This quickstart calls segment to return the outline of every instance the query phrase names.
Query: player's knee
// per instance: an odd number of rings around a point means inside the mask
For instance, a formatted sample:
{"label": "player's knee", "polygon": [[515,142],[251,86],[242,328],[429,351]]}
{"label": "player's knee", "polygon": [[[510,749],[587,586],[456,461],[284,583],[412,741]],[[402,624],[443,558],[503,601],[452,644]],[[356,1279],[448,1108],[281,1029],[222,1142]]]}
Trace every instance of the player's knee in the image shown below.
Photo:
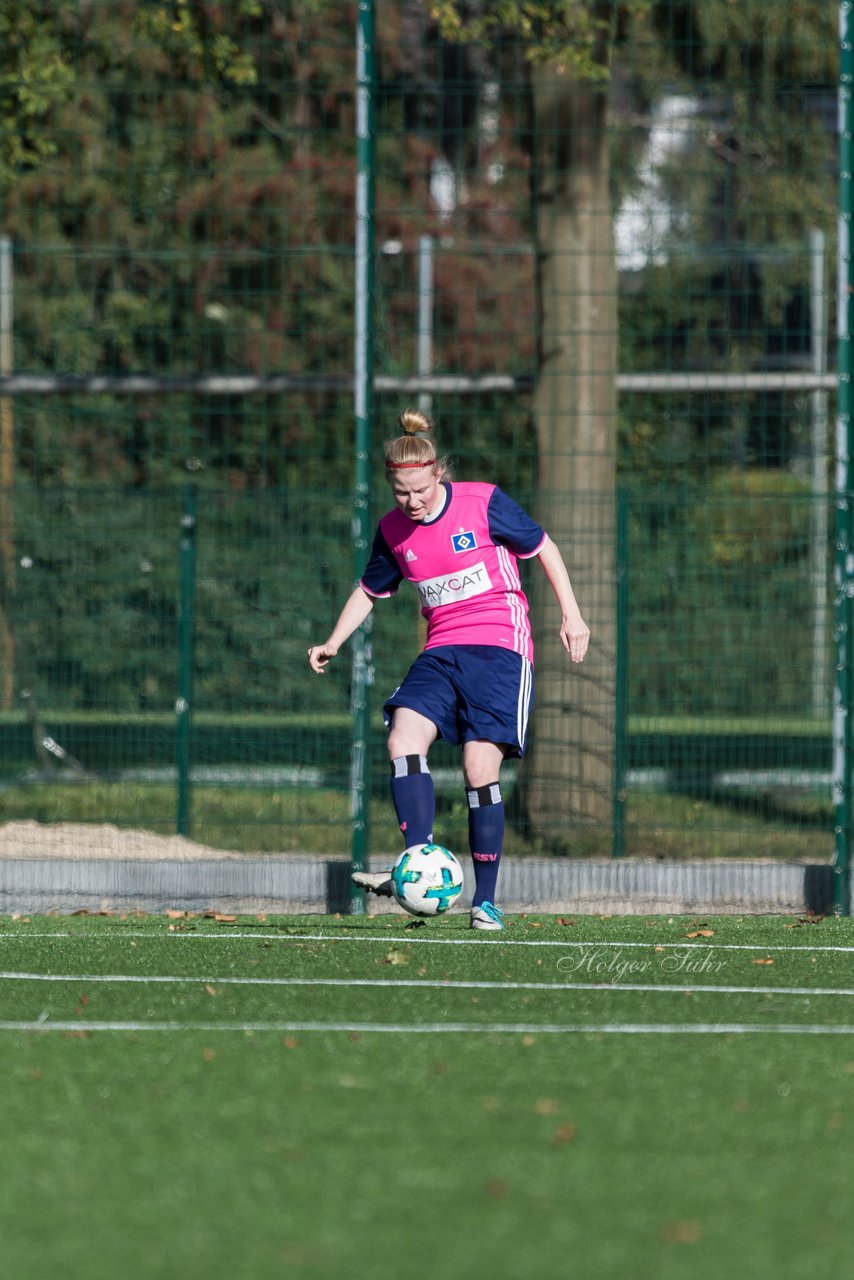
{"label": "player's knee", "polygon": [[409,755],[420,754],[420,748],[412,742],[411,736],[392,727],[388,737],[387,744],[389,758],[392,762],[397,758],[405,757]]}
{"label": "player's knee", "polygon": [[398,717],[394,717],[387,741],[389,759],[393,761],[397,758],[415,755],[426,755],[432,740],[431,733],[421,725],[402,718],[402,723],[398,723]]}
{"label": "player's knee", "polygon": [[502,758],[501,753],[491,750],[484,753],[469,750],[464,757],[464,775],[466,787],[475,789],[488,786],[494,782],[499,774]]}

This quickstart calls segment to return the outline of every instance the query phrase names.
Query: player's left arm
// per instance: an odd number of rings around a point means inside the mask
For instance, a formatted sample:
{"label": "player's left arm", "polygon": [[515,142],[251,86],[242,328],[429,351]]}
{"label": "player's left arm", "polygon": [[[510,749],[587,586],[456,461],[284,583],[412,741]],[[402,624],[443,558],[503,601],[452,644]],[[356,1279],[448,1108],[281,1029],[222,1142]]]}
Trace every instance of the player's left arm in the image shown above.
{"label": "player's left arm", "polygon": [[589,640],[589,630],[581,615],[560,550],[550,539],[541,526],[496,486],[490,498],[488,511],[490,532],[496,542],[506,544],[521,559],[538,558],[554,593],[561,611],[560,639],[566,651],[575,662],[581,662],[587,651]]}
{"label": "player's left arm", "polygon": [[589,629],[583,619],[572,588],[568,572],[559,548],[547,537],[537,556],[554,593],[561,611],[562,618],[560,636],[563,646],[574,662],[581,662],[587,651],[590,634]]}

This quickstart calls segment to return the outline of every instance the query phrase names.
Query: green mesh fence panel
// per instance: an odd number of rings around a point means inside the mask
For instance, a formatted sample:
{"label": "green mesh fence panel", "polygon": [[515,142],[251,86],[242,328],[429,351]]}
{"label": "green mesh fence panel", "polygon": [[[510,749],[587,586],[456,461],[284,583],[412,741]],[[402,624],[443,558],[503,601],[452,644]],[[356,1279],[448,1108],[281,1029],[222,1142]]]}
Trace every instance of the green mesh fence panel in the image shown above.
{"label": "green mesh fence panel", "polygon": [[[511,854],[831,861],[834,818],[830,792],[834,617],[832,510],[838,40],[834,5],[674,0],[606,6],[608,22],[580,44],[551,5],[533,35],[489,25],[499,7],[377,0],[373,517],[388,506],[380,449],[407,403],[431,411],[457,478],[494,480],[538,517],[562,549],[593,640],[585,664],[571,667],[557,642],[558,616],[537,564],[524,566],[537,643],[537,706],[526,763],[505,768]],[[321,680],[310,675],[304,652],[327,635],[352,585],[356,5],[348,3],[112,4],[35,5],[10,42],[0,149],[0,292],[5,300],[0,397],[0,820],[112,824],[172,834],[183,785],[194,840],[220,850],[346,855],[350,848],[351,666],[344,651]],[[371,852],[379,858],[400,844],[387,795],[382,704],[424,641],[414,598],[405,591],[375,608],[371,700]],[[455,848],[466,848],[466,814],[457,753],[437,743],[438,832]],[[182,663],[179,622],[192,605],[190,771],[182,780],[176,742]],[[193,579],[180,571],[181,513],[187,484],[197,503]],[[461,37],[445,37],[435,14],[458,10]],[[22,88],[36,76],[45,91],[34,107]],[[569,47],[563,72],[548,60]]]}

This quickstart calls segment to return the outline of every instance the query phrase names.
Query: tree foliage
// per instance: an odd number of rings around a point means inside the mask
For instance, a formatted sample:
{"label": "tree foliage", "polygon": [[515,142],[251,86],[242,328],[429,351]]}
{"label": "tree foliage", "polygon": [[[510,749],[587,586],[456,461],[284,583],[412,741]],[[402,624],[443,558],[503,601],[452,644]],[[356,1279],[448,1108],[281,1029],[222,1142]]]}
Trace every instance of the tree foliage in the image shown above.
{"label": "tree foliage", "polygon": [[601,0],[503,0],[476,6],[473,10],[460,0],[434,0],[431,11],[445,39],[460,41],[490,41],[515,37],[524,43],[525,56],[532,65],[547,64],[588,83],[605,84],[609,77],[609,66],[600,56],[601,47],[611,48],[619,27],[628,16],[647,10],[651,0],[626,0],[623,4],[605,3]]}
{"label": "tree foliage", "polygon": [[[346,378],[352,366],[355,0],[199,0],[139,4],[126,0],[0,0],[0,228],[15,246],[15,367],[20,373],[285,373]],[[814,0],[658,0],[641,3],[453,3],[447,0],[378,0],[377,363],[379,373],[414,373],[417,293],[414,263],[421,234],[435,243],[434,364],[436,372],[532,375],[537,360],[534,258],[532,254],[530,77],[553,67],[609,101],[613,205],[638,188],[656,104],[664,91],[695,96],[703,105],[691,153],[658,166],[659,191],[682,218],[661,259],[620,283],[620,366],[627,371],[751,369],[804,351],[805,232],[814,225],[832,232],[835,198],[834,141],[819,100],[836,75],[833,8]],[[92,483],[125,498],[184,484],[188,458],[209,497],[276,489],[334,494],[336,528],[343,528],[352,467],[350,395],[335,389],[286,397],[17,398],[18,535],[30,528],[41,576],[31,598],[70,620],[86,563],[110,555],[110,538],[93,536],[97,500],[75,503],[73,488]],[[617,450],[623,478],[639,490],[706,484],[710,473],[753,465],[790,466],[806,416],[803,404],[669,397],[623,400]],[[434,409],[461,475],[490,474],[525,502],[534,495],[535,455],[528,391],[435,401]],[[254,583],[273,581],[276,538],[285,526],[268,512],[261,535],[268,564],[253,567],[251,550],[224,549],[222,564],[248,585],[232,599],[211,571],[211,588],[237,646],[248,643]],[[125,557],[132,610],[165,618],[172,580],[131,566],[171,560],[174,528],[153,530],[143,555]],[[57,527],[86,529],[82,562],[47,551],[37,527],[47,491],[64,487]],[[450,213],[435,198],[436,173],[453,179],[455,202]],[[141,698],[134,673],[114,673],[126,700]],[[378,438],[400,406],[379,398]],[[93,699],[99,680],[84,674],[74,688]],[[322,626],[333,596],[317,605]]]}

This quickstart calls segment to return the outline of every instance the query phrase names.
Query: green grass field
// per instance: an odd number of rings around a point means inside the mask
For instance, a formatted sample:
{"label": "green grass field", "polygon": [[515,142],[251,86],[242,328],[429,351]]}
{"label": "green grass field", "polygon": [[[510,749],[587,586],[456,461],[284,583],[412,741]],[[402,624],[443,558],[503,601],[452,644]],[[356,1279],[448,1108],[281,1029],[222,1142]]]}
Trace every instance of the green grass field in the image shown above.
{"label": "green grass field", "polygon": [[848,1273],[854,1239],[850,1188],[854,1071],[854,926],[848,919],[515,917],[503,935],[473,935],[463,914],[422,925],[403,917],[59,917],[0,920],[4,1173],[0,1186],[4,1274],[25,1280],[52,1273],[75,1280],[115,1277],[394,1277],[529,1276],[667,1280],[676,1276],[822,1280]]}
{"label": "green grass field", "polygon": [[[626,810],[627,853],[638,856],[710,858],[714,857],[831,858],[833,851],[832,821],[826,805],[810,800],[799,819],[775,820],[760,812],[748,812],[706,800],[651,791],[630,794]],[[193,791],[191,838],[214,848],[257,853],[293,851],[324,854],[349,854],[351,847],[351,796],[344,790],[213,785],[198,785]],[[176,830],[175,787],[160,783],[98,781],[82,783],[15,783],[0,788],[0,822],[17,821],[107,823],[171,836]],[[371,805],[371,843],[375,852],[399,852],[400,834],[390,801],[385,795]],[[464,802],[439,795],[437,826],[449,848],[467,847],[467,813]],[[528,838],[509,823],[504,850],[514,856],[549,856],[556,848]],[[569,851],[574,855],[610,857],[610,832],[605,828],[593,837],[576,836]]]}

